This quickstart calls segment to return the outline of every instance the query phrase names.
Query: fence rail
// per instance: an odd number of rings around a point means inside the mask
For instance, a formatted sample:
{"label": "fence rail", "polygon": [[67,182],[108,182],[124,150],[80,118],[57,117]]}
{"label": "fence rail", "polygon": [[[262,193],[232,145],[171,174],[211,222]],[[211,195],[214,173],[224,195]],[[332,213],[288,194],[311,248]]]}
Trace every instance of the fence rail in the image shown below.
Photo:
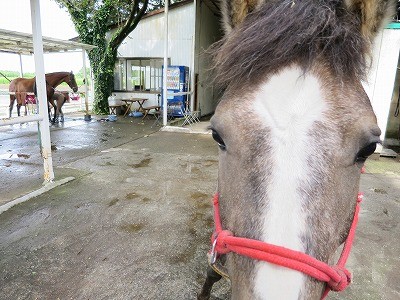
{"label": "fence rail", "polygon": [[10,125],[23,123],[32,122],[42,121],[43,119],[44,118],[40,115],[32,115],[28,116],[19,117],[11,118],[6,118],[0,119],[0,126],[5,126]]}

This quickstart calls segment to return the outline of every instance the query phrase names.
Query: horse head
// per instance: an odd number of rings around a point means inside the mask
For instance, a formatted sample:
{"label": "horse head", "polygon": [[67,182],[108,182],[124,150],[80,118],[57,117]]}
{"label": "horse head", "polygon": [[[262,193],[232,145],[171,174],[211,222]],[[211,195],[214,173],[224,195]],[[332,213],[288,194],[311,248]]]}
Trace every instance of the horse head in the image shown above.
{"label": "horse head", "polygon": [[[218,190],[222,225],[236,236],[258,240],[304,253],[326,263],[330,263],[337,249],[346,239],[354,214],[361,170],[366,158],[374,152],[381,133],[368,97],[360,83],[364,77],[372,41],[392,11],[395,1],[381,0],[306,0],[302,1],[262,0],[244,1],[222,1],[226,34],[217,51],[215,62],[217,83],[226,90],[211,120],[212,135],[219,146]],[[226,253],[226,267],[231,281],[232,299],[320,299],[325,285],[300,272],[232,253]]]}
{"label": "horse head", "polygon": [[67,80],[66,81],[66,82],[73,91],[73,92],[77,92],[78,90],[78,86],[75,79],[75,74],[74,76],[73,72],[72,70],[69,74],[69,76]]}

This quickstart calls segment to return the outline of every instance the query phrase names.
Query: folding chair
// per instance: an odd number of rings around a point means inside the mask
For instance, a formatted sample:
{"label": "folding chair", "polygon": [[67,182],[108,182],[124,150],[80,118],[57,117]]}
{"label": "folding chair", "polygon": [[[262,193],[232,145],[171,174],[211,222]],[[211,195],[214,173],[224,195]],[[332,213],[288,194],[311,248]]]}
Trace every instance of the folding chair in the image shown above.
{"label": "folding chair", "polygon": [[155,120],[151,127],[152,129],[152,127],[162,125],[162,111],[160,107],[160,110],[154,112],[153,115],[155,118]]}
{"label": "folding chair", "polygon": [[[162,125],[163,115],[163,107],[164,106],[160,105],[160,94],[158,94],[158,106],[150,107],[154,109],[153,114],[154,118],[155,116],[155,121],[152,125],[151,128],[154,126]],[[169,107],[167,101],[167,121],[171,120],[173,118],[171,109]]]}
{"label": "folding chair", "polygon": [[[162,126],[163,116],[163,107],[159,107],[161,108],[159,110],[154,112],[155,121],[151,127],[158,125]],[[168,109],[167,110],[167,121],[169,121],[173,119],[174,117],[172,113],[172,110]]]}
{"label": "folding chair", "polygon": [[183,121],[182,126],[188,125],[190,126],[195,123],[200,122],[199,117],[199,111],[192,111],[190,110],[190,106],[188,102],[186,99],[185,108],[183,111],[181,108],[181,112],[184,118],[184,123]]}

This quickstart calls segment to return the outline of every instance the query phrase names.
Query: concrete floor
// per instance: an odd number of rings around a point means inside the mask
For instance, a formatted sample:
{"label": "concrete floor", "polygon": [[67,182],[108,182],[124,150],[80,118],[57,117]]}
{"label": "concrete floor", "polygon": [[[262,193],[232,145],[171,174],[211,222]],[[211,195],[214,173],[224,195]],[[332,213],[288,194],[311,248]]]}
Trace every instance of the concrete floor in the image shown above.
{"label": "concrete floor", "polygon": [[[74,180],[4,212],[0,217],[0,299],[194,299],[202,284],[206,267],[206,254],[212,229],[212,211],[210,199],[216,188],[217,168],[217,148],[209,135],[168,132],[159,132],[157,128],[151,128],[152,120],[144,121],[131,118],[120,119],[116,122],[96,121],[85,123],[80,116],[68,116],[65,125],[51,128],[56,179],[74,176]],[[338,294],[330,293],[330,299],[400,299],[400,229],[399,225],[400,205],[400,164],[398,159],[381,159],[367,162],[367,173],[362,176],[361,190],[365,193],[355,244],[348,265],[353,272],[354,282],[345,292]],[[42,182],[42,162],[38,152],[36,127],[31,125],[15,125],[8,127],[0,127],[0,205],[40,187]],[[222,281],[214,288],[212,299],[229,299],[229,283]]]}

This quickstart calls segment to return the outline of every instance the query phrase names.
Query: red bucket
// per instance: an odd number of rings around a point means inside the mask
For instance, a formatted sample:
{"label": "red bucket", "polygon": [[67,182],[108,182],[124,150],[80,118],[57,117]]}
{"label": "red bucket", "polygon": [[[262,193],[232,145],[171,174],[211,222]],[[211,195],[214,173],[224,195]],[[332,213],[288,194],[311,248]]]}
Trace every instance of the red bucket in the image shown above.
{"label": "red bucket", "polygon": [[25,100],[25,104],[36,104],[36,99],[34,95],[27,95]]}

